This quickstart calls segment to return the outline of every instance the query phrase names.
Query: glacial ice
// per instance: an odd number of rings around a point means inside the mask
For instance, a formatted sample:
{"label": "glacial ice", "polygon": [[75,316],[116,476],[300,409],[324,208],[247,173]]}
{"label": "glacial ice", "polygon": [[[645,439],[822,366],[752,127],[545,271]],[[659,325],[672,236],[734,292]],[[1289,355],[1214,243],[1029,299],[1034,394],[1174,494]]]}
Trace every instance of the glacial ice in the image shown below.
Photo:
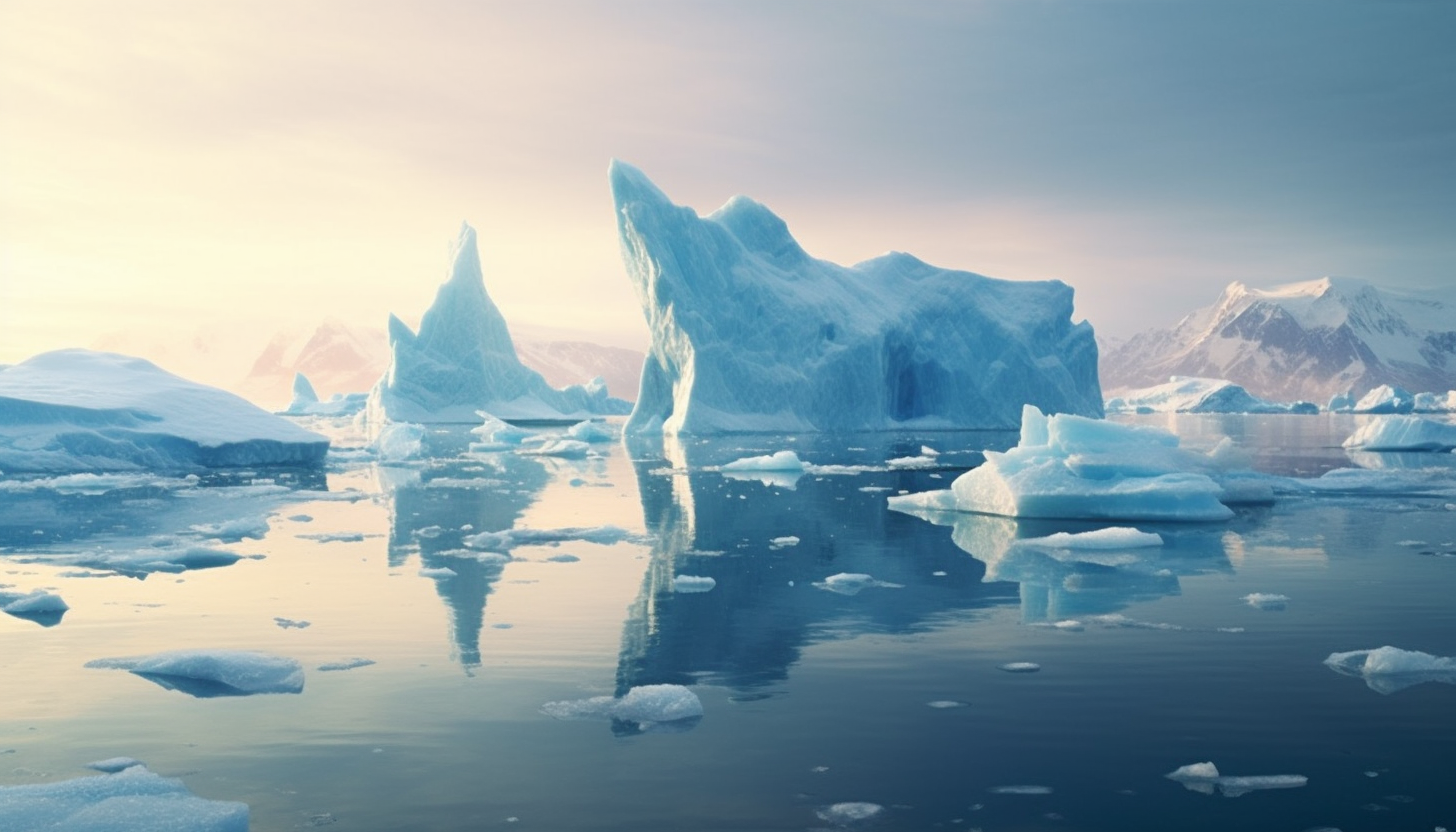
{"label": "glacial ice", "polygon": [[309,379],[301,372],[295,374],[292,400],[281,415],[296,416],[322,416],[331,417],[352,416],[362,411],[368,403],[368,393],[337,393],[325,401],[321,401]]}
{"label": "glacial ice", "polygon": [[590,420],[585,420],[574,425],[567,430],[566,434],[568,438],[589,443],[601,443],[614,441],[617,437],[615,430],[608,424],[600,421]]}
{"label": "glacial ice", "polygon": [[1414,412],[1427,413],[1449,413],[1456,412],[1456,390],[1444,392],[1427,392],[1417,393],[1414,398]]}
{"label": "glacial ice", "polygon": [[200,698],[276,693],[301,693],[304,683],[303,669],[297,661],[290,658],[254,651],[230,650],[178,650],[143,656],[96,659],[87,663],[84,667],[127,670],[171,690],[176,690]]}
{"label": "glacial ice", "polygon": [[623,258],[643,308],[652,341],[636,406],[625,427],[628,433],[804,432],[912,427],[1009,428],[1016,426],[1021,403],[1030,402],[1048,411],[1102,415],[1092,328],[1087,322],[1072,324],[1072,289],[1058,281],[1010,282],[933,267],[909,255],[895,252],[848,268],[809,257],[793,239],[783,221],[755,201],[737,196],[707,219],[674,204],[636,168],[613,161],[610,173]]}
{"label": "glacial ice", "polygon": [[483,420],[482,424],[472,428],[471,433],[480,438],[480,441],[471,445],[471,451],[505,450],[519,446],[534,435],[532,431],[509,424],[484,411],[477,411],[476,415]]}
{"label": "glacial ice", "polygon": [[1400,387],[1386,384],[1370,390],[1353,405],[1352,412],[1376,414],[1401,414],[1413,412],[1415,405],[1415,398],[1410,392]]}
{"label": "glacial ice", "polygon": [[1414,416],[1400,415],[1382,415],[1373,418],[1361,426],[1343,443],[1343,447],[1371,451],[1450,451],[1456,448],[1456,425]]}
{"label": "glacial ice", "polygon": [[478,410],[505,419],[547,419],[580,418],[601,414],[626,414],[630,403],[609,397],[604,385],[575,385],[561,389],[552,388],[539,373],[520,363],[503,316],[485,291],[474,229],[464,223],[454,247],[450,274],[421,320],[418,334],[392,315],[388,327],[392,357],[388,370],[369,394],[369,418],[372,425],[387,421],[425,423],[474,423]]}
{"label": "glacial ice", "polygon": [[548,702],[541,707],[541,712],[556,719],[567,720],[610,719],[635,723],[645,729],[655,725],[695,721],[704,715],[703,707],[697,695],[689,688],[672,683],[632,687],[620,698],[600,696],[582,700]]}
{"label": "glacial ice", "polygon": [[326,455],[328,439],[257,407],[234,394],[182,379],[140,358],[79,349],[66,349],[46,353],[0,369],[0,471],[65,472],[163,470],[275,465],[320,465]]}
{"label": "glacial ice", "polygon": [[1390,694],[1424,682],[1439,682],[1456,685],[1456,657],[1440,657],[1418,651],[1411,651],[1389,646],[1373,649],[1332,653],[1323,664],[1344,675],[1363,677],[1371,689],[1383,694]]}
{"label": "glacial ice", "polygon": [[249,809],[245,803],[208,800],[193,795],[179,779],[164,778],[139,765],[114,773],[32,785],[0,786],[0,830],[55,830],[59,832],[244,832],[249,829]]}
{"label": "glacial ice", "polygon": [[806,466],[799,458],[795,452],[790,450],[781,450],[768,455],[741,458],[722,465],[719,470],[726,472],[755,472],[760,471],[783,472],[803,472]]}
{"label": "glacial ice", "polygon": [[1255,790],[1296,788],[1305,786],[1309,779],[1302,775],[1222,776],[1213,762],[1203,762],[1182,766],[1164,776],[1179,783],[1189,790],[1211,795],[1216,787],[1225,797],[1237,797]]}
{"label": "glacial ice", "polygon": [[1178,436],[1153,427],[1125,425],[1068,414],[1045,416],[1031,404],[1024,407],[1019,445],[1004,453],[987,451],[985,463],[955,479],[949,492],[934,492],[889,497],[889,507],[912,512],[922,509],[948,509],[1023,518],[1200,521],[1225,520],[1234,513],[1219,500],[1230,497],[1227,489],[1208,475],[1218,470],[1218,460],[1180,448]]}
{"label": "glacial ice", "polygon": [[1352,391],[1348,389],[1340,393],[1333,395],[1330,399],[1326,407],[1328,411],[1336,413],[1345,413],[1352,412],[1355,406],[1357,400]]}
{"label": "glacial ice", "polygon": [[1311,414],[1320,412],[1317,404],[1302,401],[1289,403],[1270,401],[1253,396],[1244,388],[1227,380],[1176,376],[1168,382],[1150,387],[1127,391],[1106,401],[1107,413],[1164,412],[1214,413],[1250,413],[1254,414],[1281,413]]}

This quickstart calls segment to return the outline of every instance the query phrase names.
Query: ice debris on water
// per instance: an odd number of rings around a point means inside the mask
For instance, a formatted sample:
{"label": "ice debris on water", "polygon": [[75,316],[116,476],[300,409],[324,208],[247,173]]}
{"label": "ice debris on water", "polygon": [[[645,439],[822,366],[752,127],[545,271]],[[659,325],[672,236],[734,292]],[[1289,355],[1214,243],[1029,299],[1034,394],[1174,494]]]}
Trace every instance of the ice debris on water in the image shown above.
{"label": "ice debris on water", "polygon": [[716,580],[711,577],[684,575],[675,576],[673,581],[674,591],[678,593],[701,593],[711,591],[716,585]]}
{"label": "ice debris on water", "polygon": [[458,573],[453,570],[446,567],[440,567],[428,568],[419,569],[418,576],[435,579],[447,579],[457,577]]}
{"label": "ice debris on water", "polygon": [[701,702],[695,693],[687,687],[673,684],[661,684],[634,687],[621,697],[599,696],[581,700],[548,702],[541,707],[541,713],[556,719],[567,720],[587,720],[608,719],[636,723],[641,730],[651,730],[657,726],[669,730],[677,726],[685,727],[703,716],[704,712]]}
{"label": "ice debris on water", "polygon": [[643,535],[630,532],[619,527],[607,525],[591,527],[572,527],[553,529],[532,529],[522,528],[491,532],[483,532],[465,537],[462,541],[465,546],[475,549],[497,551],[507,551],[518,546],[529,545],[546,545],[570,541],[578,541],[609,545],[621,542],[642,543],[648,541]]}
{"label": "ice debris on water", "polygon": [[171,651],[142,656],[97,659],[86,663],[87,668],[116,669],[126,670],[170,690],[175,690],[200,698],[276,693],[301,693],[304,683],[303,669],[295,659],[254,651],[232,650],[194,650]]}
{"label": "ice debris on water", "polygon": [[567,459],[585,459],[591,453],[591,446],[587,442],[574,439],[553,438],[545,441],[534,447],[519,449],[517,453],[527,455],[557,457]]}
{"label": "ice debris on water", "polygon": [[1017,539],[1016,545],[1026,547],[1083,550],[1106,550],[1160,547],[1165,543],[1160,535],[1126,527],[1109,527],[1092,531],[1077,533],[1062,532],[1042,537]]}
{"label": "ice debris on water", "polygon": [[1414,416],[1387,415],[1375,417],[1361,426],[1343,442],[1343,447],[1371,451],[1412,451],[1441,452],[1456,449],[1456,425]]}
{"label": "ice debris on water", "polygon": [[135,766],[145,765],[141,761],[130,757],[114,757],[106,759],[87,763],[86,768],[106,773],[116,773]]}
{"label": "ice debris on water", "polygon": [[404,422],[382,424],[373,442],[373,448],[380,461],[386,463],[397,463],[417,459],[421,456],[426,429],[423,425]]}
{"label": "ice debris on water", "polygon": [[868,588],[903,588],[903,585],[879,580],[868,574],[860,573],[839,573],[827,577],[822,581],[812,583],[815,587],[843,595],[853,596]]}
{"label": "ice debris on water", "polygon": [[1456,683],[1456,657],[1440,657],[1418,651],[1411,651],[1389,646],[1372,649],[1332,653],[1323,663],[1338,673],[1363,678],[1371,689],[1383,694],[1390,694],[1424,682]]}
{"label": "ice debris on water", "polygon": [[1250,606],[1259,609],[1273,611],[1284,610],[1290,600],[1289,596],[1272,593],[1251,593],[1240,598]]}
{"label": "ice debris on water", "polygon": [[781,450],[769,455],[746,457],[735,460],[718,467],[719,472],[756,472],[760,471],[783,472],[805,472],[806,466],[793,450]]}
{"label": "ice debris on water", "polygon": [[614,441],[617,437],[616,431],[608,424],[604,422],[588,420],[577,423],[566,431],[566,435],[571,439],[589,443],[600,443]]}
{"label": "ice debris on water", "polygon": [[295,620],[283,617],[274,617],[273,621],[279,628],[288,629],[302,629],[311,626],[311,622],[304,620]]}
{"label": "ice debris on water", "polygon": [[935,700],[927,703],[927,706],[934,709],[950,709],[968,707],[968,703],[956,700]]}
{"label": "ice debris on water", "polygon": [[993,787],[989,789],[990,793],[1009,795],[1045,795],[1050,794],[1054,791],[1051,787],[1042,785],[1006,785]]}
{"label": "ice debris on water", "polygon": [[1309,779],[1302,775],[1222,776],[1213,762],[1202,762],[1182,766],[1165,775],[1190,790],[1211,795],[1216,789],[1227,797],[1237,797],[1256,790],[1282,789],[1304,787]]}
{"label": "ice debris on water", "polygon": [[31,615],[63,613],[71,609],[61,597],[44,589],[37,589],[25,594],[10,593],[0,589],[0,612],[22,617]]}
{"label": "ice debris on water", "polygon": [[1042,668],[1039,664],[1032,662],[1011,662],[998,665],[998,669],[1009,673],[1032,673],[1037,672]]}
{"label": "ice debris on water", "polygon": [[816,813],[821,820],[840,826],[844,826],[869,820],[879,815],[884,811],[884,807],[878,804],[867,802],[841,802],[818,809]]}
{"label": "ice debris on water", "polygon": [[0,786],[0,830],[72,830],[88,832],[157,832],[161,830],[185,830],[189,832],[248,832],[250,811],[245,803],[202,799],[191,793],[179,779],[161,777],[139,764],[112,773],[34,785]]}
{"label": "ice debris on water", "polygon": [[791,536],[783,536],[772,538],[769,542],[769,548],[774,550],[796,546],[801,542],[800,537],[789,535]]}
{"label": "ice debris on water", "polygon": [[326,672],[343,671],[376,664],[375,660],[359,657],[353,657],[323,664],[318,666],[317,670]]}

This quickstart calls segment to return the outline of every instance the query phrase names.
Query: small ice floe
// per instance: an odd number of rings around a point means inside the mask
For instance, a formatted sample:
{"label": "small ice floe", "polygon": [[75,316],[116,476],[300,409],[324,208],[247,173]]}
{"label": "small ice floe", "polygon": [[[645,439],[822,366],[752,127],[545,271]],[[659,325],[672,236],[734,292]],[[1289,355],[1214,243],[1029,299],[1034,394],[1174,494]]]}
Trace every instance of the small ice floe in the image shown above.
{"label": "small ice floe", "polygon": [[526,429],[511,425],[484,411],[476,411],[476,415],[482,418],[483,423],[470,430],[472,434],[480,438],[481,442],[472,444],[471,450],[500,450],[521,445],[527,439],[536,436],[533,432]]}
{"label": "small ice floe", "polygon": [[812,583],[815,587],[843,595],[853,596],[868,588],[903,588],[903,585],[879,580],[870,575],[862,573],[840,573],[827,577],[822,581]]}
{"label": "small ice floe", "polygon": [[879,815],[884,811],[884,807],[878,804],[867,802],[842,802],[823,807],[815,811],[818,818],[826,822],[839,826],[845,826],[869,820]]}
{"label": "small ice floe", "polygon": [[43,589],[37,589],[25,594],[11,593],[0,589],[0,611],[15,617],[33,621],[47,627],[60,623],[63,616],[70,608],[60,596]]}
{"label": "small ice floe", "polygon": [[180,780],[161,777],[138,764],[114,773],[32,785],[0,786],[0,822],[6,830],[96,830],[102,832],[141,830],[188,830],[192,832],[247,832],[249,825],[249,809],[246,803],[203,799],[192,794]]}
{"label": "small ice floe", "polygon": [[422,577],[437,579],[447,579],[457,577],[458,573],[453,570],[446,567],[427,567],[419,570],[418,575]]}
{"label": "small ice floe", "polygon": [[144,578],[151,573],[175,573],[228,566],[249,557],[224,550],[204,547],[166,546],[123,552],[95,552],[55,559],[51,562],[64,562],[76,566],[139,578]]}
{"label": "small ice floe", "polygon": [[430,525],[413,530],[414,536],[426,539],[433,539],[438,537],[443,533],[444,529],[438,525]]}
{"label": "small ice floe", "polygon": [[1216,789],[1227,797],[1237,797],[1252,791],[1304,787],[1308,781],[1306,776],[1296,775],[1222,776],[1213,762],[1201,762],[1182,766],[1164,776],[1179,783],[1189,790],[1211,795]]}
{"label": "small ice floe", "polygon": [[142,761],[129,757],[115,757],[88,763],[84,767],[105,773],[116,773],[132,767],[144,765]]}
{"label": "small ice floe", "polygon": [[301,693],[305,677],[301,665],[294,659],[260,652],[236,650],[179,650],[143,656],[96,659],[85,664],[86,668],[119,669],[126,670],[170,690],[175,690],[200,698],[276,693]]}
{"label": "small ice floe", "polygon": [[927,706],[934,709],[951,709],[968,707],[970,703],[954,700],[935,700],[927,703]]}
{"label": "small ice floe", "polygon": [[279,628],[288,629],[292,628],[301,629],[311,626],[311,622],[303,620],[295,620],[282,617],[274,617],[274,622]]}
{"label": "small ice floe", "polygon": [[758,456],[741,458],[718,467],[717,470],[723,472],[752,472],[765,471],[788,472],[804,472],[807,468],[794,451],[782,450],[769,455]]}
{"label": "small ice floe", "polygon": [[1383,694],[1390,694],[1424,682],[1436,682],[1456,684],[1456,658],[1436,656],[1422,652],[1405,650],[1389,646],[1373,649],[1333,653],[1323,663],[1338,673],[1363,678],[1371,689]]}
{"label": "small ice floe", "polygon": [[795,536],[782,536],[773,538],[769,542],[769,548],[775,550],[796,546],[801,542],[799,537]]}
{"label": "small ice floe", "polygon": [[556,719],[567,720],[612,720],[635,724],[640,732],[688,730],[703,716],[704,711],[700,700],[689,688],[679,685],[661,684],[634,687],[621,697],[600,696],[582,700],[548,702],[541,707],[541,713]]}
{"label": "small ice floe", "polygon": [[1073,632],[1079,632],[1086,629],[1081,621],[1073,619],[1064,619],[1054,622],[1032,622],[1029,626],[1048,628],[1064,631]]}
{"label": "small ice floe", "polygon": [[710,591],[716,586],[716,580],[711,577],[684,575],[675,576],[673,581],[674,591],[678,593],[702,593]]}
{"label": "small ice floe", "polygon": [[352,657],[333,662],[326,663],[318,666],[316,670],[327,672],[344,671],[376,664],[375,660],[359,657]]}
{"label": "small ice floe", "polygon": [[190,527],[191,531],[204,538],[215,539],[225,543],[239,542],[244,539],[262,540],[268,533],[270,528],[267,516],[257,516],[224,521],[219,523],[195,525]]}
{"label": "small ice floe", "polygon": [[545,559],[546,562],[559,563],[572,563],[579,562],[580,558],[575,555],[562,553],[564,554],[560,554],[551,556]]}
{"label": "small ice floe", "polygon": [[903,470],[926,469],[935,467],[939,464],[935,456],[927,455],[912,456],[893,458],[886,461],[886,466],[893,470]]}
{"label": "small ice floe", "polygon": [[990,788],[988,791],[995,794],[1014,795],[1045,795],[1050,794],[1054,791],[1051,787],[1042,785],[1007,785],[1005,786],[998,786]]}
{"label": "small ice floe", "polygon": [[1086,532],[1076,533],[1061,532],[1042,537],[1021,539],[1016,541],[1016,546],[1055,549],[1098,550],[1160,547],[1165,543],[1159,534],[1145,532],[1129,527],[1109,527]]}
{"label": "small ice floe", "polygon": [[1090,621],[1103,626],[1113,628],[1161,630],[1168,631],[1182,631],[1186,629],[1182,626],[1168,623],[1143,621],[1131,618],[1121,614],[1105,614],[1089,617]]}
{"label": "small ice floe", "polygon": [[304,533],[295,535],[296,538],[315,541],[320,543],[343,542],[361,542],[368,537],[381,535],[369,535],[359,532],[336,532],[332,533]]}
{"label": "small ice floe", "polygon": [[1262,610],[1276,611],[1285,609],[1290,599],[1287,595],[1268,593],[1251,593],[1240,598],[1250,606]]}
{"label": "small ice floe", "polygon": [[511,529],[493,532],[483,532],[465,537],[462,541],[464,545],[471,548],[501,552],[523,545],[548,545],[570,541],[577,541],[609,545],[621,542],[642,543],[648,542],[646,537],[615,526],[598,526],[594,527],[573,527],[554,529]]}
{"label": "small ice floe", "polygon": [[1039,664],[1032,662],[1011,662],[998,665],[998,669],[1009,673],[1034,673],[1040,671],[1041,667]]}
{"label": "small ice floe", "polygon": [[894,490],[892,487],[886,486],[864,486],[857,489],[859,491],[867,493],[877,493],[886,492]]}
{"label": "small ice floe", "polygon": [[582,421],[573,426],[566,431],[566,435],[572,439],[589,443],[596,443],[611,442],[617,438],[615,430],[605,422],[595,421]]}
{"label": "small ice floe", "polygon": [[525,455],[557,457],[567,459],[585,459],[591,451],[591,446],[586,442],[574,439],[552,438],[545,441],[534,447],[522,448],[516,452]]}

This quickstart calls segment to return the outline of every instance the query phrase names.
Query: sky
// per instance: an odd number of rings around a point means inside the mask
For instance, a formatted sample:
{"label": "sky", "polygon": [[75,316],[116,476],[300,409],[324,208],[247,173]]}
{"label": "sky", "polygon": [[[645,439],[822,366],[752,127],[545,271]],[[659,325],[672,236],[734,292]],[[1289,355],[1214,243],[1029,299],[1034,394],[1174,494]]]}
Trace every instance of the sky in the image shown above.
{"label": "sky", "polygon": [[1014,280],[1061,279],[1077,290],[1077,315],[1114,338],[1172,323],[1237,279],[1258,286],[1343,274],[1394,287],[1456,287],[1456,2],[1324,0],[994,0],[958,2],[377,2],[0,0],[0,364],[119,333],[139,346],[182,338],[264,340],[283,327],[311,327],[326,318],[377,328],[392,313],[417,321],[446,272],[448,247],[463,220],[478,228],[487,288],[513,328],[576,333],[608,344],[645,347],[642,313],[621,264],[606,171],[613,157],[639,166],[672,198],[705,214],[742,192],[774,209],[811,255],[848,265],[896,249],[938,265]]}

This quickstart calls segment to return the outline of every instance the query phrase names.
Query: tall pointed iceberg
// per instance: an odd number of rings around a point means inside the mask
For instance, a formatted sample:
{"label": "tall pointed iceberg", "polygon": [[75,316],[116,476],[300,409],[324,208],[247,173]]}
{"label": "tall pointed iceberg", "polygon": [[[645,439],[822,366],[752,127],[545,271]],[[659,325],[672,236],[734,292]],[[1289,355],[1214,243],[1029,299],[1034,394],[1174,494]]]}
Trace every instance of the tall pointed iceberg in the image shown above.
{"label": "tall pointed iceberg", "polygon": [[823,431],[916,428],[1016,428],[1025,403],[1045,411],[1102,416],[1096,348],[1090,323],[1072,324],[1073,290],[1059,281],[1011,282],[934,267],[904,253],[891,253],[848,268],[812,258],[795,242],[783,220],[758,203],[741,195],[707,218],[675,205],[636,168],[614,160],[610,174],[623,256],[650,328],[651,344],[627,432],[699,434],[742,431]]}
{"label": "tall pointed iceberg", "polygon": [[418,334],[392,314],[387,325],[392,357],[387,371],[370,393],[370,419],[424,423],[479,423],[478,410],[506,419],[581,418],[596,414],[626,414],[631,407],[626,401],[609,397],[604,384],[574,385],[560,389],[552,388],[539,373],[520,363],[504,318],[485,290],[474,228],[464,223],[454,247],[450,274],[422,319]]}

